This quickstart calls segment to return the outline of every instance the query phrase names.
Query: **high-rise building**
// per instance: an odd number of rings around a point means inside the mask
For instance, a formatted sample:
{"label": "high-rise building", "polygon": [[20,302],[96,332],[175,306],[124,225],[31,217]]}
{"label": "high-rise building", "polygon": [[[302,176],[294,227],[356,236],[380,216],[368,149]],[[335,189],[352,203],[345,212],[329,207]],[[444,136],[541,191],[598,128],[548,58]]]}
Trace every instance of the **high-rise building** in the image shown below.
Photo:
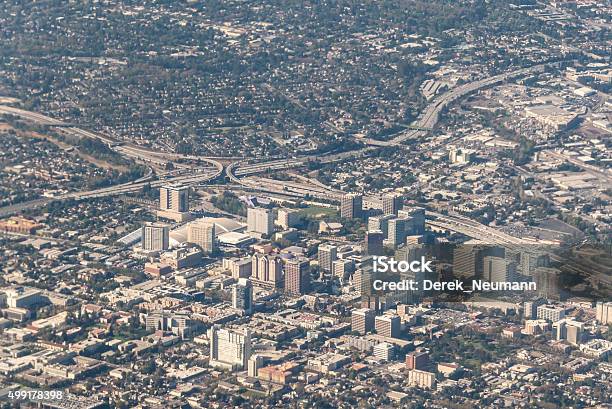
{"label": "high-rise building", "polygon": [[352,331],[357,331],[361,336],[373,330],[375,322],[375,311],[371,309],[365,308],[360,309],[352,310],[351,317],[351,327]]}
{"label": "high-rise building", "polygon": [[212,367],[228,369],[232,371],[247,368],[247,363],[251,355],[251,335],[249,329],[241,330],[227,329],[221,328],[217,325],[215,325],[207,331],[210,344],[210,364]]}
{"label": "high-rise building", "polygon": [[537,308],[541,305],[542,305],[546,304],[546,300],[541,298],[531,301],[526,301],[524,304],[524,318],[528,320],[535,319],[537,316]]}
{"label": "high-rise building", "polygon": [[373,347],[373,355],[378,359],[384,361],[389,361],[393,360],[395,355],[394,350],[395,349],[394,345],[386,342],[383,342]]}
{"label": "high-rise building", "polygon": [[377,256],[382,256],[384,253],[383,245],[384,237],[383,232],[379,230],[374,231],[370,231],[366,232],[365,236],[364,245],[364,252],[366,255]]}
{"label": "high-rise building", "polygon": [[558,341],[565,340],[574,345],[578,345],[582,340],[582,334],[584,330],[584,323],[580,322],[570,319],[562,319],[552,324],[553,337]]}
{"label": "high-rise building", "polygon": [[368,231],[382,231],[384,236],[387,238],[389,221],[397,216],[389,215],[381,215],[379,216],[368,217]]}
{"label": "high-rise building", "polygon": [[411,230],[412,218],[406,217],[401,217],[399,218],[394,218],[389,220],[388,225],[388,230],[387,239],[390,245],[396,247],[404,243],[408,234]]}
{"label": "high-rise building", "polygon": [[425,232],[425,209],[421,207],[411,207],[398,211],[398,217],[411,218],[412,220],[410,227],[410,231],[406,234],[411,235],[423,235]]}
{"label": "high-rise building", "polygon": [[169,249],[169,226],[162,223],[146,222],[142,227],[142,249],[146,251],[161,251]]}
{"label": "high-rise building", "polygon": [[247,372],[249,377],[257,378],[259,369],[263,367],[264,361],[264,356],[259,354],[254,354],[249,358],[248,363],[248,367]]}
{"label": "high-rise building", "polygon": [[562,307],[553,305],[541,305],[537,307],[537,319],[544,319],[549,321],[554,322],[558,321],[565,317],[566,310]]}
{"label": "high-rise building", "polygon": [[373,294],[373,282],[375,279],[376,274],[373,268],[373,258],[370,256],[362,258],[357,270],[353,276],[353,285],[360,295],[365,296],[369,296]]}
{"label": "high-rise building", "polygon": [[295,258],[287,261],[285,265],[285,293],[296,296],[304,294],[308,292],[310,288],[310,281],[309,260],[305,258]]}
{"label": "high-rise building", "polygon": [[383,196],[382,202],[383,208],[383,213],[386,215],[397,215],[398,211],[402,209],[402,204],[403,198],[401,194],[391,193],[393,194],[388,194]]}
{"label": "high-rise building", "polygon": [[337,246],[330,244],[322,244],[318,246],[318,256],[319,270],[325,272],[332,272],[333,262],[337,260]]}
{"label": "high-rise building", "polygon": [[252,313],[253,307],[253,289],[250,280],[246,278],[240,278],[237,283],[233,286],[232,291],[232,307],[236,309],[242,310],[247,315]]}
{"label": "high-rise building", "polygon": [[213,223],[202,221],[195,221],[197,222],[190,223],[188,227],[188,242],[193,243],[201,247],[204,252],[209,253],[213,253],[216,251],[215,234],[215,224]]}
{"label": "high-rise building", "polygon": [[597,302],[596,307],[596,320],[601,324],[605,325],[612,324],[612,302]]}
{"label": "high-rise building", "polygon": [[160,188],[160,209],[165,211],[182,212],[189,212],[189,187],[178,184],[172,184],[170,185],[165,185]]}
{"label": "high-rise building", "polygon": [[400,317],[395,315],[390,315],[386,314],[384,315],[375,317],[375,327],[377,334],[387,337],[391,337],[394,338],[399,336],[401,327]]}
{"label": "high-rise building", "polygon": [[429,355],[426,351],[420,350],[422,351],[413,351],[407,354],[406,355],[406,368],[410,370],[415,370],[413,369],[422,370],[426,369],[429,364]]}
{"label": "high-rise building", "polygon": [[358,218],[362,218],[363,200],[362,195],[354,194],[347,194],[342,197],[341,202],[341,217],[349,219]]}
{"label": "high-rise building", "polygon": [[286,230],[287,229],[297,226],[300,222],[300,213],[298,210],[285,208],[278,209],[277,218],[277,224],[282,228]]}
{"label": "high-rise building", "polygon": [[510,261],[503,257],[485,256],[483,259],[483,279],[492,282],[503,282],[512,281],[516,276],[516,262]]}
{"label": "high-rise building", "polygon": [[561,299],[560,287],[559,287],[561,271],[555,268],[549,267],[538,267],[533,272],[534,281],[536,282],[536,287],[538,291],[538,295],[544,298],[551,299]]}
{"label": "high-rise building", "polygon": [[520,271],[522,275],[527,276],[533,276],[536,269],[540,267],[549,267],[550,263],[550,256],[544,253],[535,251],[521,251],[520,256]]}
{"label": "high-rise building", "polygon": [[453,276],[460,278],[473,278],[482,276],[483,262],[483,250],[486,246],[482,242],[475,240],[470,240],[456,246],[453,252]]}
{"label": "high-rise building", "polygon": [[436,378],[434,373],[425,371],[416,370],[417,369],[408,371],[408,376],[407,380],[409,385],[416,386],[420,388],[426,388],[430,389],[434,387],[436,383]]}
{"label": "high-rise building", "polygon": [[252,272],[252,261],[251,257],[245,257],[243,258],[228,258],[223,259],[223,268],[230,271],[233,279],[237,280],[240,278],[247,278],[251,276]]}
{"label": "high-rise building", "polygon": [[281,287],[283,279],[282,274],[282,260],[277,256],[272,255],[254,254],[251,258],[251,279],[253,283],[260,287],[272,289]]}
{"label": "high-rise building", "polygon": [[351,273],[354,271],[354,261],[349,259],[340,259],[333,262],[332,269],[333,276],[342,279],[346,278]]}
{"label": "high-rise building", "polygon": [[247,213],[247,231],[261,234],[268,235],[272,234],[274,230],[274,223],[273,212],[271,209],[261,208],[248,208]]}

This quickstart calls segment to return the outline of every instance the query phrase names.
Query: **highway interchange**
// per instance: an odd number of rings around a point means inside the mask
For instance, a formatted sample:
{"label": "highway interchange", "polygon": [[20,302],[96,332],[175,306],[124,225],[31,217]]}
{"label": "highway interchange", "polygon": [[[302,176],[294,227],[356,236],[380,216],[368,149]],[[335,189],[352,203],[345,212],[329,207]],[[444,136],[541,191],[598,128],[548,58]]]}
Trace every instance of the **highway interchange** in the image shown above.
{"label": "highway interchange", "polygon": [[[204,162],[207,166],[202,168],[180,165],[188,174],[174,175],[170,172],[160,171],[160,180],[147,179],[90,191],[66,194],[52,199],[40,199],[11,206],[0,208],[0,218],[54,200],[81,199],[116,195],[139,190],[148,183],[154,188],[166,183],[179,182],[187,184],[203,184],[217,179],[224,173],[228,180],[249,190],[280,194],[287,196],[302,197],[308,196],[327,200],[338,201],[343,193],[316,182],[304,178],[299,182],[290,182],[250,176],[268,171],[293,168],[303,166],[309,161],[316,160],[322,163],[328,163],[362,155],[367,152],[382,146],[391,146],[400,147],[405,141],[423,138],[438,123],[441,113],[449,104],[478,90],[492,86],[511,79],[543,71],[548,64],[541,64],[530,67],[486,78],[451,89],[434,100],[410,129],[399,134],[387,141],[365,140],[369,146],[348,152],[336,153],[320,156],[315,155],[293,158],[258,161],[251,159],[233,160],[225,167],[219,158],[215,158],[157,152],[86,130],[44,115],[5,105],[0,106],[0,114],[8,114],[67,133],[80,137],[94,138],[103,141],[120,154],[160,170],[170,161],[191,161]],[[430,213],[432,226],[449,229],[476,238],[511,245],[520,244],[521,240],[465,218],[439,215]]]}

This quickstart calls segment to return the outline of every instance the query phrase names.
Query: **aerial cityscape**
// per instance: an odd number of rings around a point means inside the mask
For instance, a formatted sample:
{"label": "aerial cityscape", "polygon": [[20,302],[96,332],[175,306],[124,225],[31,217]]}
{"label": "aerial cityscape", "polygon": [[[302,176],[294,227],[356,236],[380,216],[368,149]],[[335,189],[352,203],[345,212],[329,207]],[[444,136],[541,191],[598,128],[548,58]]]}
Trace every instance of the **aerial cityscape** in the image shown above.
{"label": "aerial cityscape", "polygon": [[48,1],[3,0],[0,13],[0,408],[96,409],[101,408],[600,408],[612,407],[612,0],[156,0],[145,2],[121,0]]}

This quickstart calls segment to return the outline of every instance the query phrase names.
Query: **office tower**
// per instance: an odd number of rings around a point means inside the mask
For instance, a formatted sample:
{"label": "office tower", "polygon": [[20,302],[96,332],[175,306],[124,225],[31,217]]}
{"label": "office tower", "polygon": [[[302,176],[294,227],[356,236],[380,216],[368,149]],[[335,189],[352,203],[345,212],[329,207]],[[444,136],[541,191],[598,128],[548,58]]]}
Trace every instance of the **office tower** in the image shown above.
{"label": "office tower", "polygon": [[288,229],[299,225],[300,221],[300,211],[293,209],[282,208],[278,210],[277,219],[277,224],[283,229]]}
{"label": "office tower", "polygon": [[274,225],[273,212],[271,209],[261,208],[248,208],[247,215],[247,231],[266,235],[270,235],[274,230]]}
{"label": "office tower", "polygon": [[477,240],[470,240],[456,246],[453,252],[453,275],[458,278],[465,278],[469,279],[483,276],[482,275],[483,267],[483,250],[487,247],[483,243]]}
{"label": "office tower", "polygon": [[375,327],[377,334],[387,337],[392,337],[394,338],[400,336],[400,325],[401,325],[399,316],[393,315],[383,315],[375,317]]}
{"label": "office tower", "polygon": [[423,235],[425,232],[425,209],[421,207],[411,207],[398,211],[398,217],[411,218],[412,220],[410,227],[409,235]]}
{"label": "office tower", "polygon": [[516,275],[516,263],[509,261],[503,257],[486,256],[483,259],[483,279],[492,282],[503,282],[512,281]]}
{"label": "office tower", "polygon": [[388,225],[388,230],[387,239],[389,242],[389,244],[395,247],[405,242],[407,234],[410,230],[412,222],[411,218],[403,218],[394,218],[389,220]]}
{"label": "office tower", "polygon": [[337,258],[337,246],[329,244],[322,244],[318,246],[318,256],[319,270],[325,272],[332,272],[333,263]]}
{"label": "office tower", "polygon": [[252,261],[251,257],[246,257],[242,258],[224,258],[222,262],[223,269],[230,271],[233,279],[237,280],[240,278],[247,278],[251,276],[252,272]]}
{"label": "office tower", "polygon": [[364,254],[374,256],[381,256],[384,254],[383,243],[384,239],[383,232],[379,230],[375,231],[370,231],[366,232],[365,236],[364,245]]}
{"label": "office tower", "polygon": [[259,369],[263,367],[264,361],[264,356],[259,354],[254,354],[249,358],[248,363],[248,368],[247,373],[249,377],[257,378]]}
{"label": "office tower", "polygon": [[282,287],[282,262],[280,258],[276,256],[270,255],[254,254],[251,258],[251,281],[258,286],[271,289]]}
{"label": "office tower", "polygon": [[374,216],[368,218],[368,231],[382,231],[384,236],[387,237],[388,233],[388,228],[389,220],[393,219],[397,216],[389,215],[382,215],[380,216]]}
{"label": "office tower", "polygon": [[554,322],[558,321],[565,317],[566,312],[565,308],[552,305],[541,305],[537,307],[537,319],[544,319],[549,321]]}
{"label": "office tower", "polygon": [[373,347],[373,355],[378,359],[384,361],[389,361],[393,360],[394,356],[394,345],[386,342],[383,342]]}
{"label": "office tower", "polygon": [[429,364],[429,354],[425,351],[421,350],[419,351],[413,351],[407,354],[406,355],[406,368],[410,370],[415,370],[413,369],[422,370],[426,369]]}
{"label": "office tower", "polygon": [[146,222],[142,227],[142,249],[148,251],[161,251],[169,249],[169,226],[162,223]]}
{"label": "office tower", "polygon": [[546,304],[546,300],[541,298],[535,300],[526,302],[524,304],[524,312],[523,314],[525,319],[535,319],[537,316],[537,308],[541,305],[542,305]]}
{"label": "office tower", "polygon": [[370,256],[362,258],[357,270],[353,276],[353,285],[360,295],[365,296],[369,296],[373,294],[373,281],[375,278],[375,274],[373,268],[373,258]]}
{"label": "office tower", "polygon": [[544,298],[551,299],[560,299],[561,297],[559,285],[561,272],[557,268],[543,267],[538,267],[533,272],[534,281],[536,282],[536,287],[538,291],[538,295]]}
{"label": "office tower", "polygon": [[407,381],[409,385],[416,386],[420,388],[424,388],[431,389],[435,386],[436,380],[435,373],[425,371],[415,370],[417,369],[408,371],[408,376]]}
{"label": "office tower", "polygon": [[253,289],[250,280],[245,278],[240,278],[237,284],[234,285],[232,289],[232,307],[236,309],[242,310],[247,315],[252,313],[253,303]]}
{"label": "office tower", "polygon": [[209,362],[212,367],[228,369],[232,371],[247,368],[247,363],[251,355],[251,335],[249,329],[239,330],[221,328],[216,324],[208,330],[208,335],[210,346],[210,360]]}
{"label": "office tower", "polygon": [[388,194],[383,196],[382,202],[383,206],[383,213],[386,215],[397,215],[398,211],[402,209],[402,205],[403,197],[399,194],[394,193],[392,194]]}
{"label": "office tower", "polygon": [[201,220],[189,224],[188,229],[188,242],[193,243],[201,247],[204,252],[209,253],[213,253],[216,251],[215,234],[215,223],[206,222]]}
{"label": "office tower", "polygon": [[349,219],[358,218],[362,218],[363,198],[361,195],[355,194],[347,194],[342,197],[341,202],[341,217]]}
{"label": "office tower", "polygon": [[291,295],[298,296],[307,293],[310,288],[310,281],[309,260],[304,258],[299,258],[297,259],[288,260],[285,265],[285,292]]}
{"label": "office tower", "polygon": [[341,259],[333,262],[332,266],[332,270],[333,276],[338,278],[343,279],[349,276],[354,270],[354,261],[347,259]]}
{"label": "office tower", "polygon": [[189,187],[178,184],[172,184],[170,185],[165,185],[160,188],[160,209],[165,211],[182,212],[189,212]]}
{"label": "office tower", "polygon": [[612,302],[597,302],[596,307],[596,319],[600,324],[605,325],[612,324]]}
{"label": "office tower", "polygon": [[362,335],[366,334],[374,329],[375,319],[375,311],[366,307],[361,309],[357,309],[352,311],[351,316],[351,327],[352,331],[355,331]]}
{"label": "office tower", "polygon": [[542,252],[525,250],[520,253],[520,271],[522,275],[527,276],[533,276],[536,269],[540,267],[549,267],[550,263],[550,256]]}
{"label": "office tower", "polygon": [[582,340],[582,334],[584,330],[584,324],[580,322],[570,319],[562,319],[552,324],[553,338],[559,341],[565,340],[574,345],[579,344]]}

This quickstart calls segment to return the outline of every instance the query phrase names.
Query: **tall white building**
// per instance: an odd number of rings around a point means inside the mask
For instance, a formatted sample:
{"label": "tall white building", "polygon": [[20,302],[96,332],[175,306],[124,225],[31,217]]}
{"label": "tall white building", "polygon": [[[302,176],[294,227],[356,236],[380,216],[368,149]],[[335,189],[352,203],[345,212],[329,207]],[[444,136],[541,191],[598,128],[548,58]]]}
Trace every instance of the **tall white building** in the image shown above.
{"label": "tall white building", "polygon": [[142,249],[146,251],[161,251],[169,249],[169,226],[162,223],[146,222],[142,227]]}
{"label": "tall white building", "polygon": [[574,345],[580,344],[582,340],[582,334],[584,330],[584,323],[565,318],[552,324],[553,336],[557,341],[565,340]]}
{"label": "tall white building", "polygon": [[389,361],[393,360],[394,356],[394,345],[386,342],[383,342],[373,347],[373,355],[380,360]]}
{"label": "tall white building", "polygon": [[329,244],[322,244],[318,246],[318,256],[319,270],[326,272],[332,272],[333,266],[333,262],[337,260],[337,246]]}
{"label": "tall white building", "polygon": [[200,220],[189,224],[188,229],[188,242],[193,243],[201,247],[204,252],[211,253],[215,252],[216,248],[215,237],[215,224],[213,223]]}
{"label": "tall white building", "polygon": [[278,210],[277,217],[277,224],[282,228],[286,230],[287,229],[294,227],[300,223],[300,214],[298,210],[292,209],[282,208]]}
{"label": "tall white building", "polygon": [[596,307],[596,320],[603,325],[612,324],[612,302],[597,302]]}
{"label": "tall white building", "polygon": [[558,321],[565,317],[566,312],[565,308],[553,305],[541,305],[537,307],[537,319],[544,319],[549,321],[554,322]]}
{"label": "tall white building", "polygon": [[269,235],[273,233],[274,229],[274,223],[273,212],[271,209],[261,208],[248,208],[247,215],[247,231],[262,234]]}
{"label": "tall white building", "polygon": [[389,220],[390,220],[396,217],[393,215],[383,215],[379,216],[368,217],[368,231],[382,231],[385,237],[387,236],[388,232],[388,228]]}
{"label": "tall white building", "polygon": [[247,363],[251,355],[252,348],[251,341],[251,334],[249,329],[242,330],[226,329],[222,329],[217,325],[215,325],[208,330],[208,336],[210,344],[210,360],[209,362],[212,367],[228,369],[232,371],[247,368]]}

